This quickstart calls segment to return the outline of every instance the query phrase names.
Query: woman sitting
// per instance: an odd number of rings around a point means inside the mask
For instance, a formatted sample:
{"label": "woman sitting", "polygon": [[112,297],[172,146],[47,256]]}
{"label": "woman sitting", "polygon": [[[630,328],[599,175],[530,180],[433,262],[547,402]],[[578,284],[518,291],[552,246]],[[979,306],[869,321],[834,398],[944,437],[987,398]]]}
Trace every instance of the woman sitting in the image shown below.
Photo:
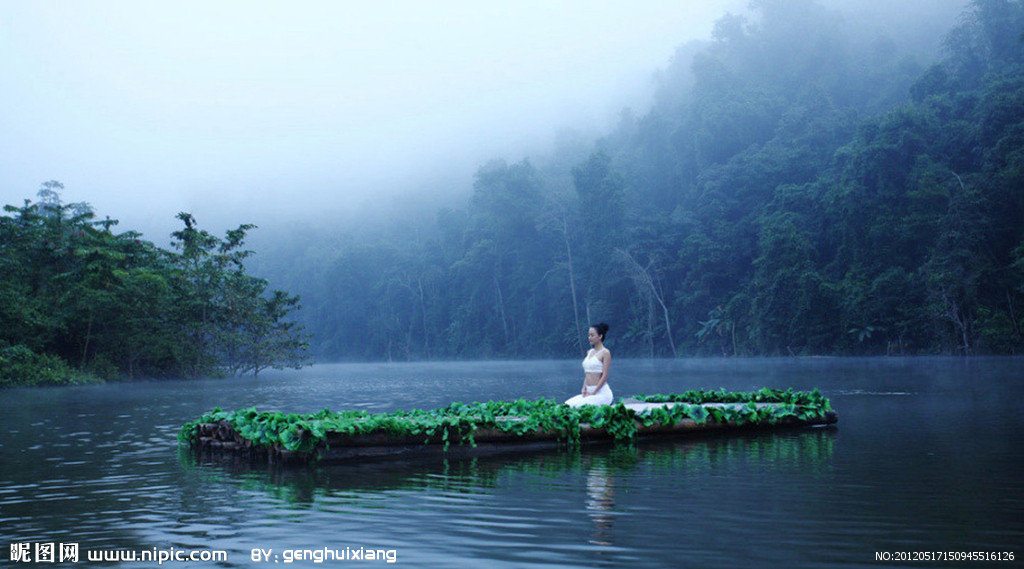
{"label": "woman sitting", "polygon": [[582,364],[585,375],[581,393],[567,400],[565,404],[575,407],[586,405],[610,405],[613,399],[613,394],[608,384],[608,378],[611,360],[611,353],[603,344],[609,326],[605,323],[599,323],[589,328],[588,339],[593,347],[588,352]]}

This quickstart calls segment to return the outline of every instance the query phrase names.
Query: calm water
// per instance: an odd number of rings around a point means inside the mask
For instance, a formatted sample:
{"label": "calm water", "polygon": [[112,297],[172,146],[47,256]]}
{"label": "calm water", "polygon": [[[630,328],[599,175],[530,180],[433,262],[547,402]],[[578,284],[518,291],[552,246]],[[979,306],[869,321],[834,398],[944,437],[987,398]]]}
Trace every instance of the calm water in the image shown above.
{"label": "calm water", "polygon": [[[287,562],[284,550],[392,549],[398,565],[414,567],[781,567],[978,566],[992,563],[876,563],[875,552],[954,551],[1013,551],[1018,566],[1024,554],[1024,424],[1020,404],[1024,391],[1024,359],[813,359],[638,361],[616,360],[611,383],[617,396],[701,388],[819,387],[839,412],[839,427],[741,437],[693,438],[627,448],[603,447],[576,452],[518,454],[465,461],[357,464],[315,469],[276,469],[240,464],[202,464],[177,448],[175,436],[181,424],[212,408],[255,407],[299,412],[351,408],[381,411],[487,399],[567,397],[579,391],[579,362],[503,362],[435,364],[323,365],[298,372],[279,372],[257,379],[166,382],[0,392],[0,558],[0,566],[8,562],[9,543],[78,543],[82,563],[87,550],[226,550],[227,562],[174,563],[175,567],[253,566],[252,549],[272,550],[270,561]],[[295,562],[292,566],[387,566],[386,561]]]}

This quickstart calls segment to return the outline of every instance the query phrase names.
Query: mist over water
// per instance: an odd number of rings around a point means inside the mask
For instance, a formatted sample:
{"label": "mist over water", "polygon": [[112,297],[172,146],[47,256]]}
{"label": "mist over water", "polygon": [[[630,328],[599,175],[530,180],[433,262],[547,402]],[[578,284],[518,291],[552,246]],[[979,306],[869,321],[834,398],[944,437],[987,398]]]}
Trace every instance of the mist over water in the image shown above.
{"label": "mist over water", "polygon": [[[311,351],[319,361],[558,356],[587,348],[581,340],[591,319],[612,322],[619,354],[631,356],[833,354],[1019,353],[1022,328],[1016,316],[1020,205],[1012,189],[1013,111],[1014,82],[991,79],[1015,68],[1017,4],[954,1],[891,3],[808,0],[796,2],[602,4],[585,9],[570,3],[472,6],[448,4],[427,10],[411,4],[386,13],[327,6],[247,10],[223,3],[200,20],[168,7],[74,7],[59,13],[24,5],[6,10],[14,89],[3,94],[28,111],[3,117],[11,127],[8,177],[40,170],[41,163],[90,164],[123,174],[100,191],[62,175],[65,203],[82,200],[167,247],[177,211],[190,211],[200,228],[216,235],[243,222],[258,226],[247,237],[249,272],[302,299],[305,309],[293,315],[312,336]],[[973,282],[991,270],[1008,280],[954,294],[957,270]],[[14,204],[30,194],[24,181],[5,185]],[[74,127],[104,120],[84,144]],[[986,242],[958,239],[962,219]],[[42,147],[31,123],[56,126]],[[81,86],[67,106],[54,94]],[[163,220],[146,227],[135,215]],[[977,257],[993,267],[967,266]]]}
{"label": "mist over water", "polygon": [[395,548],[398,563],[415,567],[589,567],[598,564],[638,567],[877,567],[876,551],[1015,551],[1022,531],[1021,418],[1015,407],[1021,396],[1020,358],[734,359],[674,361],[618,360],[613,385],[617,394],[670,392],[694,388],[745,390],[767,387],[821,388],[839,414],[837,428],[705,438],[691,437],[622,448],[596,447],[577,452],[525,453],[467,460],[349,464],[315,468],[281,469],[241,462],[200,462],[176,448],[175,435],[182,424],[215,407],[314,412],[322,408],[385,411],[477,400],[569,396],[578,388],[579,361],[328,365],[252,379],[177,381],[55,389],[8,390],[0,400],[0,424],[7,435],[0,443],[0,519],[9,542],[79,542],[81,549],[208,549],[228,551],[228,567],[251,567],[251,550]]}
{"label": "mist over water", "polygon": [[[64,182],[63,202],[84,202],[164,247],[184,210],[213,234],[254,222],[247,268],[304,301],[299,315],[318,362],[357,361],[227,380],[182,380],[179,330],[168,324],[188,302],[162,306],[145,293],[180,270],[130,236],[148,261],[133,267],[133,311],[107,290],[125,253],[83,241],[61,250],[28,227],[0,261],[0,365],[66,361],[78,371],[132,376],[140,356],[163,381],[0,391],[0,525],[11,542],[77,542],[88,548],[209,547],[230,552],[229,566],[250,566],[252,548],[388,547],[411,566],[877,567],[877,551],[1014,551],[1022,534],[1021,358],[746,358],[753,354],[1021,354],[1023,207],[1015,158],[1019,153],[1023,13],[1018,2],[805,0],[793,2],[402,2],[371,6],[334,2],[255,6],[250,3],[4,3],[0,18],[0,203],[19,205],[49,179]],[[199,460],[175,446],[180,425],[215,407],[283,410],[432,408],[458,401],[568,396],[576,392],[588,324],[610,320],[616,395],[701,389],[821,388],[839,412],[839,428],[694,440],[493,459],[297,470]],[[61,226],[43,212],[39,227]]]}

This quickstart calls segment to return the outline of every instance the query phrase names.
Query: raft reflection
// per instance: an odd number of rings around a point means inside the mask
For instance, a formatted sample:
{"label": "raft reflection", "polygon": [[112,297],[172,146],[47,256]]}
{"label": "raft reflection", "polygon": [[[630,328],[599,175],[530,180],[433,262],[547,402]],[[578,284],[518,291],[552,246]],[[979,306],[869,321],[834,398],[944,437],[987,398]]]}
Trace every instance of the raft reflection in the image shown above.
{"label": "raft reflection", "polygon": [[560,451],[513,453],[461,459],[408,459],[314,466],[269,465],[264,461],[243,459],[229,453],[221,455],[198,454],[183,447],[179,452],[180,463],[187,472],[205,478],[207,483],[240,483],[247,490],[260,490],[290,503],[313,503],[319,494],[338,491],[365,495],[394,490],[483,490],[495,488],[503,477],[518,473],[546,476],[559,475],[579,475],[586,489],[588,509],[598,512],[612,512],[614,505],[615,475],[645,467],[664,475],[668,471],[687,473],[706,471],[718,466],[742,463],[748,467],[763,470],[807,469],[826,466],[833,455],[837,430],[834,426],[792,431],[645,441],[631,445],[610,445]]}

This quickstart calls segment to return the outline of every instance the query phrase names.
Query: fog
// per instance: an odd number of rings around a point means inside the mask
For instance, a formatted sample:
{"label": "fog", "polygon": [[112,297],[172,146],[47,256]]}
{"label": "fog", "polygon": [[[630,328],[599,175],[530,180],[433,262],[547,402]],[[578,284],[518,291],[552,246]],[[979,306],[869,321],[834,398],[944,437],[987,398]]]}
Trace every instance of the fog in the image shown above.
{"label": "fog", "polygon": [[[81,201],[158,241],[177,225],[173,214],[184,209],[214,227],[323,213],[334,215],[407,200],[419,193],[461,195],[470,185],[473,171],[482,161],[499,156],[514,160],[545,151],[561,129],[596,136],[607,129],[622,108],[648,106],[654,73],[667,64],[679,44],[709,37],[715,21],[727,12],[744,13],[746,0],[654,0],[642,2],[574,0],[498,2],[270,3],[6,2],[0,9],[0,71],[5,81],[0,93],[0,201],[19,205],[49,179],[65,183],[64,201]],[[861,2],[823,2],[827,5],[848,4],[853,17],[951,17],[964,2],[922,0],[870,8]]]}
{"label": "fog", "polygon": [[387,2],[370,4],[345,2],[261,3],[7,2],[0,9],[0,70],[5,82],[0,94],[0,197],[5,205],[34,197],[41,182],[53,179],[65,183],[64,201],[88,201],[101,214],[121,219],[123,228],[140,228],[156,240],[175,227],[174,213],[186,209],[208,224],[262,223],[270,216],[293,217],[311,211],[338,211],[398,200],[418,188],[457,187],[469,181],[476,164],[495,155],[518,157],[543,148],[560,128],[601,131],[623,106],[642,106],[650,89],[650,77],[682,41],[709,36],[714,21],[728,10],[743,10],[744,1],[587,2]]}
{"label": "fog", "polygon": [[[1009,0],[908,0],[897,4],[856,0],[741,0],[713,3],[679,2],[584,2],[445,4],[428,10],[411,3],[355,10],[347,3],[280,5],[29,4],[0,6],[0,105],[0,200],[17,204],[49,179],[65,183],[64,202],[85,202],[163,247],[185,210],[214,235],[245,222],[260,226],[245,243],[257,253],[245,267],[304,306],[294,321],[312,336],[311,351],[321,361],[556,356],[583,349],[584,324],[604,319],[621,331],[617,353],[636,356],[837,354],[1020,353],[1021,212],[1012,152],[1017,148],[1024,4]],[[27,224],[3,224],[19,242],[4,255],[8,291],[46,291],[50,258]],[[12,300],[6,307],[13,323],[52,322],[67,334],[72,359],[88,360],[94,309],[60,310],[77,324],[32,316]],[[133,351],[111,355],[134,370]],[[155,299],[175,307],[180,288]],[[177,312],[186,321],[191,300]],[[1006,281],[981,284],[990,274]]]}

